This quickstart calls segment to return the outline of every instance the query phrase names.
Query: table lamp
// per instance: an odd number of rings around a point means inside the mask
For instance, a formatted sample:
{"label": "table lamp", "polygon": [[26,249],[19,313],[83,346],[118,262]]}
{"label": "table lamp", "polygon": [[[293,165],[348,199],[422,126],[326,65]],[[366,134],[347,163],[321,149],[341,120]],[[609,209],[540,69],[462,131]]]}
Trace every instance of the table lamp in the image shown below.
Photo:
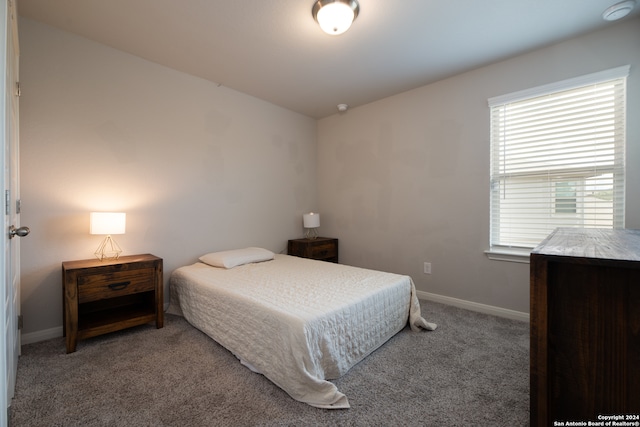
{"label": "table lamp", "polygon": [[315,239],[318,237],[318,233],[317,229],[319,228],[320,224],[320,215],[317,213],[310,212],[312,213],[303,214],[303,225],[305,229],[305,237],[309,239]]}
{"label": "table lamp", "polygon": [[125,234],[126,213],[104,212],[90,212],[90,234],[101,235],[107,235],[94,254],[99,260],[118,259],[122,251],[118,244],[111,237],[112,234]]}

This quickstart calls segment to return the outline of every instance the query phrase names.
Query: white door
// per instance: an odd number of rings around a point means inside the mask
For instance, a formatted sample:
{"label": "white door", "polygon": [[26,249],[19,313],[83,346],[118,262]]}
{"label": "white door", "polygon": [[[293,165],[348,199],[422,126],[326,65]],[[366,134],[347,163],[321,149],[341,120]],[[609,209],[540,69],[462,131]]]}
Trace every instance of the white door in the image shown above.
{"label": "white door", "polygon": [[18,58],[17,15],[15,0],[0,0],[0,28],[2,43],[0,47],[2,67],[1,76],[0,102],[2,111],[1,118],[2,129],[1,136],[3,173],[2,178],[4,224],[3,243],[0,250],[0,264],[3,270],[0,276],[0,288],[3,301],[1,348],[0,357],[3,385],[0,397],[3,406],[0,410],[0,425],[8,425],[8,408],[14,393],[18,359],[20,348],[20,339],[18,329],[18,317],[20,313],[20,278],[19,237],[28,234],[28,228],[19,226],[19,111]]}

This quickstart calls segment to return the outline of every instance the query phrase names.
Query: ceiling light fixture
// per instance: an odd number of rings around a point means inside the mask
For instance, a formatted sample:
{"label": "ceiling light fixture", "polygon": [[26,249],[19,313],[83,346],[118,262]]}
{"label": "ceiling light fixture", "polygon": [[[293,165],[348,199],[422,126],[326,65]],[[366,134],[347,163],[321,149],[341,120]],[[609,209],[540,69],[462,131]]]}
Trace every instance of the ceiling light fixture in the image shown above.
{"label": "ceiling light fixture", "polygon": [[635,6],[635,0],[627,0],[615,4],[605,10],[602,15],[603,19],[610,21],[614,21],[622,18],[628,15]]}
{"label": "ceiling light fixture", "polygon": [[312,15],[324,32],[331,35],[338,35],[347,31],[350,27],[358,15],[359,11],[359,5],[357,0],[317,0],[313,6],[312,11]]}

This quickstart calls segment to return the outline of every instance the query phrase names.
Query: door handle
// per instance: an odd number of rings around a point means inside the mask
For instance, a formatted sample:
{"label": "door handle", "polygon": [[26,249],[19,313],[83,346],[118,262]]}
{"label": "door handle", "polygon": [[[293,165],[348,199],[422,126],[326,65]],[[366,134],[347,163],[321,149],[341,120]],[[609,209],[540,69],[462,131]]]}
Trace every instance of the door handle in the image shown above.
{"label": "door handle", "polygon": [[27,236],[30,232],[30,228],[22,226],[24,227],[17,228],[13,225],[11,225],[9,231],[9,238],[11,239],[16,236],[21,237]]}

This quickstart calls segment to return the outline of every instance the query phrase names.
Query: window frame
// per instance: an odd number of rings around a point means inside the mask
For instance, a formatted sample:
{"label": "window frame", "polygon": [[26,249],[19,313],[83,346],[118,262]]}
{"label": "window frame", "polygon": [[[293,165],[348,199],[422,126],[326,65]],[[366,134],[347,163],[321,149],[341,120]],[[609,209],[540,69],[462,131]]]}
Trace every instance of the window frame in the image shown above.
{"label": "window frame", "polygon": [[[556,93],[584,87],[590,85],[618,79],[625,79],[625,84],[630,71],[630,65],[618,67],[565,80],[499,96],[488,99],[489,114],[491,123],[493,109],[504,104],[513,103]],[[494,245],[492,241],[494,214],[492,194],[493,190],[489,188],[490,210],[489,249],[484,251],[490,259],[528,263],[532,248],[515,246]],[[554,199],[553,208],[553,215],[562,216],[580,215],[580,196],[576,197],[576,213],[556,212],[555,202],[557,198],[555,185],[553,191]],[[494,177],[494,158],[490,158],[490,184]],[[590,178],[586,176],[581,178],[571,177],[566,182],[581,180],[586,181]],[[493,157],[493,135],[490,135],[491,152]],[[624,227],[624,212],[621,212],[622,222],[621,226]],[[626,119],[626,104],[622,108]],[[624,200],[624,184],[621,194]],[[623,146],[623,152],[626,144],[624,141]],[[622,130],[624,136],[627,130]],[[623,176],[623,182],[626,177]]]}

